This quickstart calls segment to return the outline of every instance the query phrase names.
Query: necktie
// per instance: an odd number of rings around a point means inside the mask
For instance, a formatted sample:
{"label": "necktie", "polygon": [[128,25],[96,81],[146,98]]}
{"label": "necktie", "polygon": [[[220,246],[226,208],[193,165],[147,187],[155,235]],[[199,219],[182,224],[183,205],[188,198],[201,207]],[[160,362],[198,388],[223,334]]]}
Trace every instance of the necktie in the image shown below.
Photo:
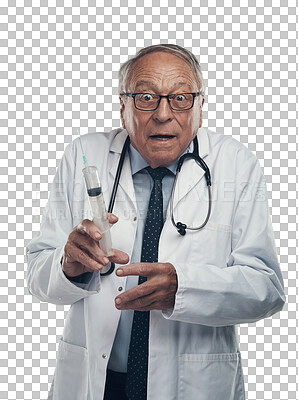
{"label": "necktie", "polygon": [[[147,396],[147,381],[148,359],[149,318],[149,311],[142,312],[140,311],[135,311],[133,320],[127,369],[126,394],[130,400],[146,400]],[[167,168],[161,167],[154,169],[147,167],[146,169],[151,176],[154,182],[149,202],[144,232],[141,258],[141,262],[158,262],[158,246],[160,234],[163,226],[163,207],[162,184],[162,180],[168,172]],[[139,284],[146,282],[146,277],[139,276]]]}

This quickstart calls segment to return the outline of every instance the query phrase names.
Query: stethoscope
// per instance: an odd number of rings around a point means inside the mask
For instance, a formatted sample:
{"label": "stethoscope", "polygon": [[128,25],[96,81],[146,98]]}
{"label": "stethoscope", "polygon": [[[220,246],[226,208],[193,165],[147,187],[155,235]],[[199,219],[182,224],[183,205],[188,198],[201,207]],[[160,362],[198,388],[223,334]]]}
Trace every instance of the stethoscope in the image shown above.
{"label": "stethoscope", "polygon": [[[171,219],[172,223],[177,230],[179,234],[183,236],[186,234],[186,230],[196,231],[202,229],[207,223],[209,219],[211,211],[211,178],[210,171],[203,159],[199,156],[198,143],[197,136],[193,140],[194,149],[192,153],[187,153],[181,156],[178,162],[176,170],[176,174],[172,190],[170,201],[170,207]],[[200,226],[196,227],[187,226],[187,225],[181,222],[176,222],[174,218],[173,208],[173,204],[175,191],[177,180],[183,164],[186,159],[191,159],[195,160],[198,165],[203,169],[207,185],[208,191],[208,211],[206,217],[204,221]],[[108,210],[111,213],[113,209],[116,195],[122,170],[125,156],[128,150],[130,144],[130,140],[129,135],[125,141],[121,154],[117,169]]]}

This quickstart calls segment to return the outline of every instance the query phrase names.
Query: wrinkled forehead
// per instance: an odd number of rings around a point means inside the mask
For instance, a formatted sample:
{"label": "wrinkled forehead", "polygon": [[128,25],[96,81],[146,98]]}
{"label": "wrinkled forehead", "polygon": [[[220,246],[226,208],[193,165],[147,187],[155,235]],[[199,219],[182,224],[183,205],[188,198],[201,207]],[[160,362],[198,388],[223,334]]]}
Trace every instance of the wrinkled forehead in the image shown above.
{"label": "wrinkled forehead", "polygon": [[162,52],[156,52],[147,54],[140,58],[132,66],[127,81],[127,89],[134,91],[159,88],[166,86],[170,90],[179,90],[180,87],[185,91],[189,91],[191,92],[199,90],[199,84],[197,76],[191,65],[183,58],[170,53]]}

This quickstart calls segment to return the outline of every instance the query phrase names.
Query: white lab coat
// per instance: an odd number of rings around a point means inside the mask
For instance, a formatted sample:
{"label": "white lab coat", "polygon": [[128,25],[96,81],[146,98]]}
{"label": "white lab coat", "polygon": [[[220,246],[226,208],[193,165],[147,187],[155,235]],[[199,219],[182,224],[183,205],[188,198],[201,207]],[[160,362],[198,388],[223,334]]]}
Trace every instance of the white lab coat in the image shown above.
{"label": "white lab coat", "polygon": [[[150,312],[148,384],[148,400],[245,400],[245,391],[236,328],[237,324],[254,322],[280,311],[285,301],[282,278],[277,259],[267,202],[265,184],[260,167],[254,155],[240,143],[230,137],[201,128],[198,132],[200,155],[210,168],[212,180],[212,209],[209,222],[201,231],[187,231],[185,236],[179,235],[171,223],[169,211],[161,234],[159,246],[159,262],[172,262],[177,271],[178,285],[174,309]],[[58,350],[57,365],[49,399],[60,400],[103,400],[106,370],[120,315],[114,304],[114,299],[125,286],[126,278],[113,275],[102,277],[95,271],[89,284],[82,288],[70,282],[63,274],[60,262],[69,233],[84,218],[91,217],[86,191],[82,177],[82,156],[78,139],[67,147],[51,188],[51,193],[39,235],[30,242],[27,249],[29,291],[43,301],[61,305],[71,304]],[[192,226],[199,226],[206,216],[208,201],[205,178],[201,169],[192,159],[184,162],[177,184],[174,205],[175,219]],[[120,154],[127,132],[121,129],[107,133],[84,134],[82,141],[89,164],[98,166],[104,192],[105,200],[108,204]],[[111,229],[113,246],[131,255],[137,226],[136,202],[128,155],[126,155],[114,208],[119,220]]]}

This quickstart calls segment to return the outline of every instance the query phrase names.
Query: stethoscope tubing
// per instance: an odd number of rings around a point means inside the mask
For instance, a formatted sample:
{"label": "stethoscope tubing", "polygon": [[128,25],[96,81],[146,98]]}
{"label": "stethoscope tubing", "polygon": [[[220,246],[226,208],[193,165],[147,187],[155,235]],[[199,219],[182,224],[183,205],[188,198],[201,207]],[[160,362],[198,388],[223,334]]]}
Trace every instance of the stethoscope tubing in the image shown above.
{"label": "stethoscope tubing", "polygon": [[187,230],[196,231],[202,229],[207,223],[210,217],[211,211],[212,200],[211,199],[211,181],[209,185],[207,183],[208,195],[208,209],[206,217],[204,221],[200,226],[196,227],[187,226],[187,225],[181,222],[176,222],[174,218],[173,205],[175,189],[178,178],[180,171],[176,171],[176,177],[174,181],[173,187],[170,200],[170,209],[171,221],[172,223],[176,228],[179,234],[183,236],[186,234],[186,228]]}
{"label": "stethoscope tubing", "polygon": [[113,187],[111,196],[108,208],[108,213],[112,213],[115,201],[117,191],[119,184],[121,174],[125,156],[127,154],[128,148],[130,144],[130,140],[129,136],[127,136],[121,153],[120,158],[117,169]]}
{"label": "stethoscope tubing", "polygon": [[[195,137],[193,141],[194,147],[194,151],[191,153],[187,153],[180,157],[178,161],[175,178],[172,190],[170,201],[170,207],[171,219],[172,223],[175,227],[180,235],[185,236],[186,230],[190,230],[194,231],[202,229],[207,223],[210,217],[212,200],[211,195],[211,176],[210,171],[207,165],[201,157],[199,156],[198,143],[197,137]],[[204,171],[206,181],[208,190],[208,211],[206,217],[204,221],[200,226],[196,227],[190,227],[185,224],[181,222],[176,222],[174,218],[173,207],[174,196],[177,180],[183,164],[186,159],[194,159],[197,163]],[[118,188],[123,165],[125,156],[126,156],[130,143],[130,139],[127,135],[120,157],[117,169],[114,183],[108,209],[108,213],[112,213]]]}

